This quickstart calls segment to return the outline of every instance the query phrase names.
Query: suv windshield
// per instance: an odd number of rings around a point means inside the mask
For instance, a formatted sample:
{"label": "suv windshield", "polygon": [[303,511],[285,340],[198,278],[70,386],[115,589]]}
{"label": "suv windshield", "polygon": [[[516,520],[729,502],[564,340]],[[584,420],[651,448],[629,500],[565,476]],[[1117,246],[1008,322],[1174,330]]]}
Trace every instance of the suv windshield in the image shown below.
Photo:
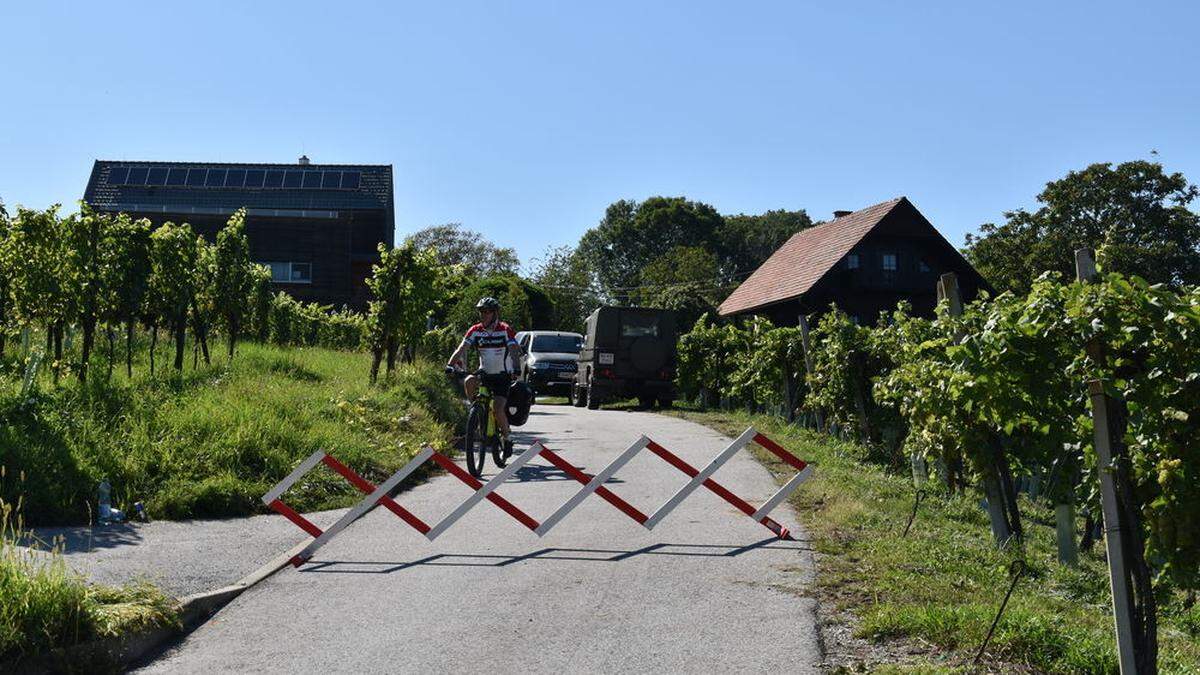
{"label": "suv windshield", "polygon": [[582,338],[578,336],[562,335],[541,335],[539,336],[534,336],[532,340],[531,351],[536,352],[563,353],[580,353],[582,342]]}
{"label": "suv windshield", "polygon": [[639,337],[646,336],[659,337],[658,322],[658,314],[623,312],[621,316],[621,337]]}

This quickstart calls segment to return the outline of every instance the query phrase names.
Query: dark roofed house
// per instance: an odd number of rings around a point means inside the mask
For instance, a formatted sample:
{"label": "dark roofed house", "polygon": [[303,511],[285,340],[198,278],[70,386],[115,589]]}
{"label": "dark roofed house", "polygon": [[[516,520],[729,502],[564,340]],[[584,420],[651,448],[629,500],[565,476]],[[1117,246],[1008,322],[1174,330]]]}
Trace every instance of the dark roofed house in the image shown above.
{"label": "dark roofed house", "polygon": [[96,161],[83,200],[97,210],[128,213],[133,218],[147,217],[156,227],[164,222],[187,223],[211,242],[237,208],[247,208],[246,229],[253,261],[271,266],[275,286],[301,300],[364,309],[368,297],[365,281],[378,258],[378,243],[394,244],[393,178],[391,165],[316,165],[303,156],[298,164],[262,164]]}
{"label": "dark roofed house", "polygon": [[723,316],[758,314],[769,318],[778,325],[796,325],[799,315],[823,311],[832,303],[861,323],[872,323],[881,313],[891,311],[902,300],[907,300],[917,315],[932,316],[936,301],[936,283],[941,273],[956,272],[965,301],[974,298],[980,288],[989,288],[981,276],[904,196],[857,211],[837,211],[834,220],[797,232],[772,255],[721,304],[718,312]]}

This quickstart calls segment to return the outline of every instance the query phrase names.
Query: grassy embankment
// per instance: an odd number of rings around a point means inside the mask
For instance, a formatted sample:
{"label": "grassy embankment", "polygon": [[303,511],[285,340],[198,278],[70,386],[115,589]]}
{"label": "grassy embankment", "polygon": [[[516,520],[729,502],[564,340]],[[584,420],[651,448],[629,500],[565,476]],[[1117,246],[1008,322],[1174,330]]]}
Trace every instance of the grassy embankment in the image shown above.
{"label": "grassy embankment", "polygon": [[[222,355],[214,355],[213,366],[186,367],[181,377],[162,367],[163,354],[160,350],[158,375],[149,376],[144,349],[129,380],[119,366],[109,380],[102,365],[95,365],[86,388],[65,377],[56,388],[43,371],[35,392],[22,398],[19,369],[11,365],[7,376],[0,377],[0,462],[11,476],[23,471],[27,478],[19,490],[12,481],[0,482],[0,497],[12,502],[23,496],[26,520],[32,524],[85,523],[92,517],[98,481],[107,478],[113,487],[114,505],[127,511],[134,501],[143,501],[150,517],[175,519],[242,515],[264,511],[258,498],[313,450],[324,449],[370,480],[381,480],[406,462],[424,442],[444,449],[462,408],[439,369],[425,363],[400,367],[393,377],[375,387],[367,383],[368,355],[311,348],[287,348],[243,343],[231,363]],[[302,511],[345,506],[357,499],[357,492],[331,471],[314,470],[288,494],[289,504]]]}
{"label": "grassy embankment", "polygon": [[[33,552],[10,543],[21,539],[16,511],[35,524],[84,524],[94,519],[96,487],[102,478],[112,482],[114,506],[128,510],[134,501],[143,501],[151,518],[186,518],[242,515],[264,511],[259,497],[311,451],[323,448],[372,481],[383,480],[425,443],[444,449],[462,409],[439,369],[427,364],[406,365],[379,387],[367,384],[368,356],[313,348],[285,348],[244,343],[232,362],[216,356],[212,366],[187,367],[181,376],[160,367],[167,360],[160,350],[158,375],[149,376],[145,345],[139,350],[133,378],[126,378],[120,365],[106,378],[107,364],[93,364],[91,381],[83,388],[65,374],[56,387],[45,368],[36,376],[36,385],[23,394],[22,365],[11,356],[0,368],[0,504],[5,516],[0,545],[0,663],[13,657],[179,622],[176,603],[146,582],[118,588],[89,585],[52,551]],[[301,511],[347,506],[361,496],[333,472],[317,469],[288,493],[287,502]]]}
{"label": "grassy embankment", "polygon": [[[147,582],[135,582],[123,587],[90,585],[79,575],[69,570],[56,551],[35,551],[11,544],[24,537],[8,505],[0,502],[0,657],[0,666],[13,659],[100,638],[125,636],[158,627],[179,627],[179,608],[176,602]],[[107,664],[89,664],[88,670],[104,669]]]}
{"label": "grassy embankment", "polygon": [[[676,413],[733,436],[751,424],[817,466],[813,477],[791,499],[819,551],[817,591],[823,603],[857,617],[856,635],[876,643],[904,642],[905,649],[891,650],[911,662],[905,665],[874,667],[889,672],[955,672],[967,669],[992,621],[1009,584],[1008,564],[1020,554],[1015,550],[1000,552],[992,545],[986,513],[979,508],[977,495],[946,498],[931,483],[907,538],[900,537],[913,507],[915,491],[910,477],[894,475],[863,461],[863,448],[784,424],[776,418],[732,412],[682,412]],[[1029,570],[1017,586],[989,647],[984,661],[1002,672],[1101,673],[1117,672],[1107,574],[1102,542],[1073,569],[1056,563],[1052,508],[1022,497],[1022,510],[1027,516],[1028,539],[1023,556]],[[1200,673],[1200,603],[1187,610],[1178,596],[1166,601],[1159,620],[1161,673]],[[758,457],[783,481],[794,472],[766,452],[757,452]]]}

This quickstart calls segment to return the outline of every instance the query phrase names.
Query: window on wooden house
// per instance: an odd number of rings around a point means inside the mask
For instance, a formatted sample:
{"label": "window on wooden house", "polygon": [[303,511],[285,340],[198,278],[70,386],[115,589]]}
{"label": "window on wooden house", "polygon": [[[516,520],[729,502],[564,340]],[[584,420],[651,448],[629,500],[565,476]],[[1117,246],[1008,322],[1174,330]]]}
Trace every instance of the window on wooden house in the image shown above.
{"label": "window on wooden house", "polygon": [[277,283],[295,283],[306,284],[311,283],[311,263],[281,262],[262,263],[270,266],[272,277],[272,282]]}
{"label": "window on wooden house", "polygon": [[846,268],[849,270],[855,270],[860,268],[860,259],[859,254],[855,253],[851,253],[846,256]]}

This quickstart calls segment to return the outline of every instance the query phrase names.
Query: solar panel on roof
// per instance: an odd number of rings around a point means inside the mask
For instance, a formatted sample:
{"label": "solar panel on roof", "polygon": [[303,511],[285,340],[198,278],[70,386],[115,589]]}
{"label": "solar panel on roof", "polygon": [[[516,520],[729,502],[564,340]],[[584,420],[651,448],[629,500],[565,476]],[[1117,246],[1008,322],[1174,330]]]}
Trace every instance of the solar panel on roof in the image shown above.
{"label": "solar panel on roof", "polygon": [[356,189],[359,187],[360,179],[360,172],[354,171],[347,171],[342,173],[341,184],[341,188],[346,189]]}
{"label": "solar panel on roof", "polygon": [[166,185],[171,186],[181,186],[185,184],[187,173],[187,169],[181,168],[171,168],[168,173],[166,180]]}
{"label": "solar panel on roof", "polygon": [[127,180],[129,171],[128,167],[114,167],[110,169],[107,181],[109,185],[117,185],[124,184]]}
{"label": "solar panel on roof", "polygon": [[203,169],[193,168],[188,171],[186,182],[188,186],[198,187],[204,185],[207,169]]}
{"label": "solar panel on roof", "polygon": [[220,187],[224,185],[226,173],[226,169],[209,169],[207,178],[205,182],[205,186],[210,187]]}
{"label": "solar panel on roof", "polygon": [[167,173],[167,169],[163,167],[154,167],[149,169],[147,180],[148,185],[160,186],[165,184]]}
{"label": "solar panel on roof", "polygon": [[284,172],[280,170],[270,170],[266,172],[264,183],[264,187],[269,188],[277,188],[283,186]]}
{"label": "solar panel on roof", "polygon": [[321,176],[321,172],[317,171],[305,171],[303,174],[303,188],[320,188]]}
{"label": "solar panel on roof", "polygon": [[145,167],[131,167],[129,173],[127,184],[134,185],[145,185],[148,169]]}
{"label": "solar panel on roof", "polygon": [[265,171],[261,170],[247,170],[244,186],[247,188],[259,188],[263,187]]}
{"label": "solar panel on roof", "polygon": [[322,189],[338,189],[340,185],[341,173],[340,171],[323,171]]}
{"label": "solar panel on roof", "polygon": [[245,180],[245,170],[239,169],[229,169],[225,182],[225,187],[230,187],[241,188]]}
{"label": "solar panel on roof", "polygon": [[284,178],[283,187],[286,188],[298,188],[301,186],[302,176],[300,171],[287,171]]}

